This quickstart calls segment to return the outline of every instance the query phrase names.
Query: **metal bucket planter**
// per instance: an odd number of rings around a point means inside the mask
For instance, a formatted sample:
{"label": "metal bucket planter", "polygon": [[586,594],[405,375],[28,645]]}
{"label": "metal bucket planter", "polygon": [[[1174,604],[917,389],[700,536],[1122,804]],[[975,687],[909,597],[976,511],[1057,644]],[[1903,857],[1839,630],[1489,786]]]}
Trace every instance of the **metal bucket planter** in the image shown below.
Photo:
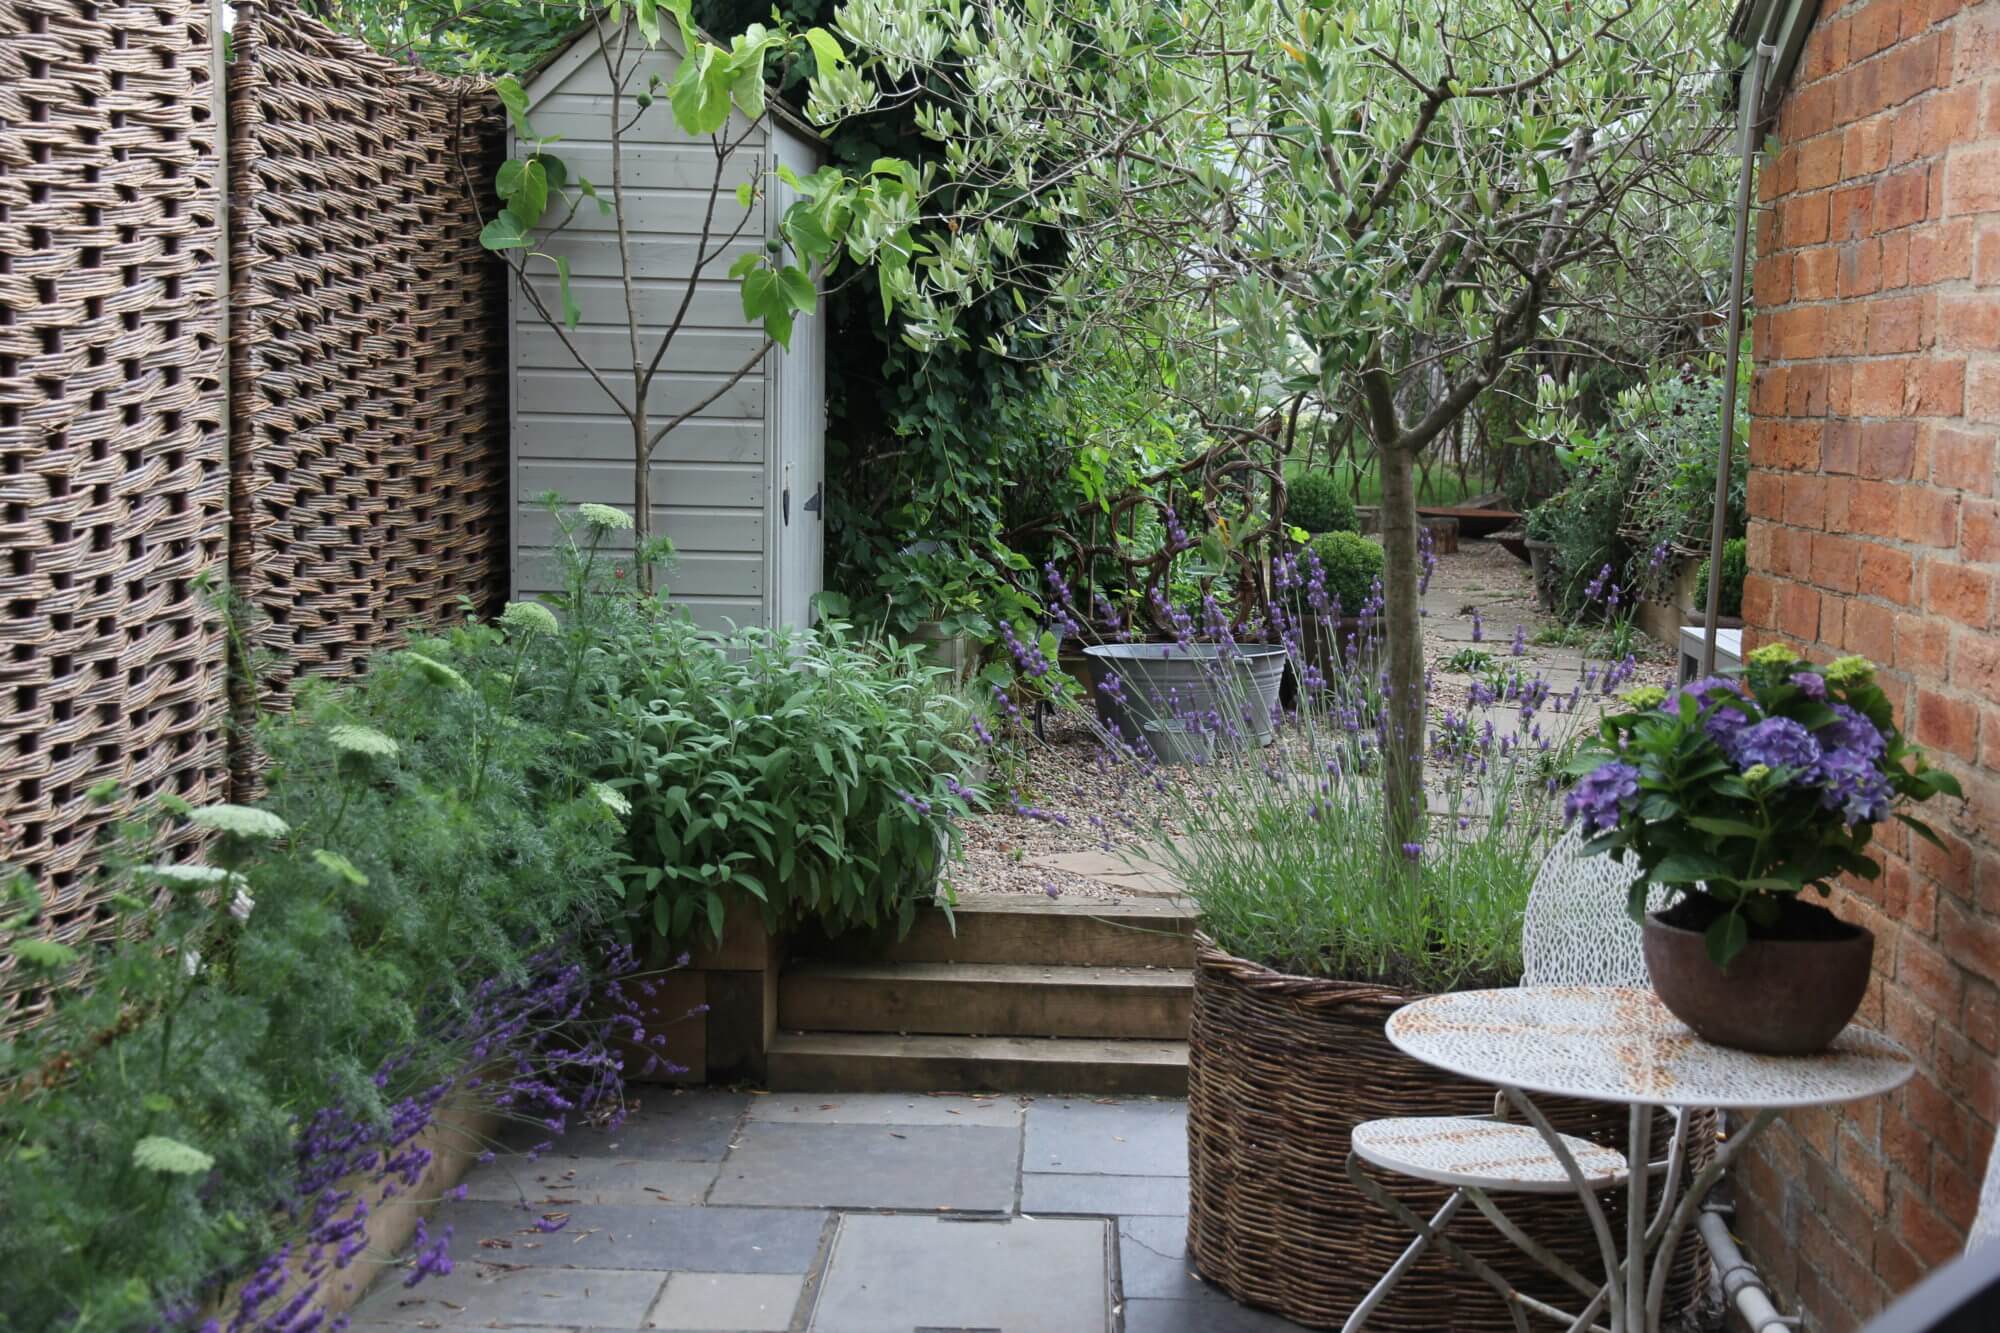
{"label": "metal bucket planter", "polygon": [[[1222,720],[1215,746],[1226,750],[1269,741],[1288,655],[1282,645],[1256,644],[1225,648],[1214,644],[1137,643],[1092,645],[1084,650],[1092,665],[1091,694],[1101,723],[1129,741],[1144,735],[1149,724],[1215,717]],[[1116,675],[1120,688],[1113,692],[1102,688],[1108,676]]]}
{"label": "metal bucket planter", "polygon": [[[1410,1241],[1410,1232],[1355,1190],[1345,1173],[1351,1129],[1364,1120],[1396,1116],[1492,1113],[1494,1090],[1418,1063],[1389,1044],[1383,1026],[1392,1011],[1419,996],[1372,984],[1288,975],[1216,950],[1203,942],[1198,952],[1190,1045],[1188,1116],[1190,1178],[1187,1256],[1198,1273],[1243,1303],[1272,1310],[1309,1327],[1337,1329]],[[1512,1318],[1493,1290],[1432,1251],[1371,1316],[1367,1327],[1379,1333],[1513,1333]],[[1499,1201],[1510,1217],[1584,1273],[1602,1266],[1592,1229],[1573,1194],[1507,1194]],[[1500,1271],[1519,1290],[1559,1305],[1575,1305],[1574,1293],[1526,1258],[1482,1219],[1469,1216],[1452,1227],[1451,1237]],[[1624,1108],[1550,1098],[1536,1099],[1560,1131],[1623,1147]],[[1705,1249],[1690,1233],[1669,1281],[1667,1309],[1678,1313],[1706,1288]],[[1445,1190],[1394,1176],[1381,1176],[1383,1186],[1428,1218],[1442,1204]],[[1704,1117],[1688,1129],[1701,1161],[1712,1151],[1714,1121]],[[1616,1234],[1622,1234],[1622,1190],[1600,1195]],[[1655,1147],[1663,1157],[1668,1126],[1660,1116]]]}

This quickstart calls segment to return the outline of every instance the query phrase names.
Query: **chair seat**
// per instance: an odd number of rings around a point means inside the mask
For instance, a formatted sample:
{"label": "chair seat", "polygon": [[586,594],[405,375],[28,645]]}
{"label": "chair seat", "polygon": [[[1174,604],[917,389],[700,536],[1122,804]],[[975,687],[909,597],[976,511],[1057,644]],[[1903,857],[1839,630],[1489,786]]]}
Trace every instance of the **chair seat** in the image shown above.
{"label": "chair seat", "polygon": [[[1564,1168],[1537,1131],[1531,1127],[1483,1117],[1451,1116],[1443,1117],[1402,1117],[1365,1122],[1353,1128],[1352,1150],[1369,1164],[1408,1177],[1449,1185],[1510,1192],[1563,1193],[1574,1189]],[[1628,1174],[1625,1154],[1565,1134],[1561,1139],[1592,1188],[1609,1188],[1622,1183]]]}

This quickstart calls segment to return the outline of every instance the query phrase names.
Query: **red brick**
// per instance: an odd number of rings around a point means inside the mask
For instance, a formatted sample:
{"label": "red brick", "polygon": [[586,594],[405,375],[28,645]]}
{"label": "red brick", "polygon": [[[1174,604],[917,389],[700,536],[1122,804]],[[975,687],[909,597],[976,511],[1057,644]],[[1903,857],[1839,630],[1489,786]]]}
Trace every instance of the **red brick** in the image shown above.
{"label": "red brick", "polygon": [[1826,526],[1826,479],[1813,475],[1791,475],[1785,478],[1783,521],[1795,527],[1818,530]]}
{"label": "red brick", "polygon": [[[1989,986],[1970,985],[1968,989],[1964,1007],[1964,1033],[1976,1045],[1988,1053],[2000,1052],[2000,992]],[[1990,1148],[1976,1145],[1973,1150],[1974,1159],[1979,1160],[1981,1152],[1990,1152]]]}
{"label": "red brick", "polygon": [[1969,277],[1972,271],[1972,226],[1967,220],[1935,224],[1915,229],[1909,235],[1909,281],[1914,285],[1925,286],[1944,281]]}
{"label": "red brick", "polygon": [[1908,358],[1887,358],[1860,363],[1855,366],[1852,392],[1851,413],[1857,416],[1901,416],[1905,409],[1906,393],[1914,363]]}
{"label": "red brick", "polygon": [[1900,289],[1908,284],[1908,259],[1910,247],[1910,232],[1893,232],[1880,238],[1881,286],[1883,290]]}
{"label": "red brick", "polygon": [[1929,166],[1919,166],[1884,177],[1877,186],[1874,215],[1876,229],[1885,232],[1912,225],[1925,219],[1929,206]]}
{"label": "red brick", "polygon": [[1941,952],[1907,932],[1901,932],[1896,943],[1896,979],[1898,984],[1933,1013],[1956,1013],[1960,1001],[1961,979],[1958,971]]}
{"label": "red brick", "polygon": [[1958,544],[1957,522],[1959,502],[1956,496],[1939,492],[1927,487],[1901,487],[1897,536],[1911,544],[1950,548]]}
{"label": "red brick", "polygon": [[1837,525],[1844,530],[1862,534],[1887,537],[1900,537],[1902,530],[1900,487],[1885,483],[1856,480],[1853,484],[1843,524]]}
{"label": "red brick", "polygon": [[1832,298],[1837,294],[1840,259],[1839,248],[1829,245],[1816,245],[1793,253],[1791,300],[1812,301]]}
{"label": "red brick", "polygon": [[1952,562],[1933,560],[1925,564],[1925,584],[1926,604],[1931,611],[1981,630],[1991,624],[1991,611],[1993,576],[1985,571]]}
{"label": "red brick", "polygon": [[1910,605],[1912,593],[1914,565],[1910,556],[1894,549],[1870,543],[1862,547],[1858,560],[1857,589],[1862,595],[1879,598],[1901,605]]}
{"label": "red brick", "polygon": [[1882,286],[1880,241],[1869,238],[1849,243],[1840,247],[1839,294],[1843,296],[1867,295],[1878,291]]}
{"label": "red brick", "polygon": [[1800,191],[1821,190],[1836,183],[1843,177],[1841,168],[1843,135],[1829,132],[1798,146],[1795,188]]}
{"label": "red brick", "polygon": [[1859,61],[1894,44],[1900,35],[1900,6],[1897,0],[1875,0],[1870,4],[1855,12],[1848,25],[1848,48],[1850,61]]}
{"label": "red brick", "polygon": [[1957,296],[1946,295],[1939,298],[1938,325],[1942,346],[1982,350],[2000,350],[2000,296],[1972,295]]}
{"label": "red brick", "polygon": [[1746,481],[1746,504],[1749,515],[1753,518],[1776,519],[1781,512],[1783,501],[1782,478],[1767,472],[1753,471]]}
{"label": "red brick", "polygon": [[1778,629],[1798,641],[1810,643],[1818,640],[1820,595],[1815,589],[1795,583],[1785,583],[1778,587],[1775,623]]}
{"label": "red brick", "polygon": [[1828,215],[1829,237],[1836,241],[1853,241],[1867,237],[1874,232],[1877,186],[1873,184],[1858,184],[1837,189],[1832,192]]}
{"label": "red brick", "polygon": [[1898,481],[1910,479],[1916,458],[1918,433],[1916,423],[1906,420],[1865,423],[1861,428],[1861,441],[1857,457],[1857,474],[1867,479]]}
{"label": "red brick", "polygon": [[1829,370],[1825,363],[1789,367],[1785,379],[1784,414],[1795,417],[1823,418],[1826,414],[1827,405]]}
{"label": "red brick", "polygon": [[1884,988],[1885,1016],[1882,1029],[1889,1037],[1905,1047],[1921,1062],[1927,1061],[1932,1049],[1936,1019],[1934,1011],[1918,1001],[1905,985],[1899,984]]}
{"label": "red brick", "polygon": [[1918,297],[1900,297],[1880,300],[1867,304],[1860,313],[1866,317],[1865,351],[1870,355],[1915,352],[1922,344],[1923,306]]}
{"label": "red brick", "polygon": [[1962,358],[1927,357],[1920,361],[1914,372],[1908,393],[1907,407],[1914,415],[1922,417],[1959,417],[1964,411],[1966,360]]}
{"label": "red brick", "polygon": [[1815,582],[1824,589],[1851,593],[1857,591],[1859,558],[1864,548],[1862,544],[1850,539],[1816,533],[1811,540],[1810,568]]}
{"label": "red brick", "polygon": [[1844,626],[1843,647],[1878,662],[1892,661],[1894,648],[1894,613],[1886,608],[1855,600],[1847,606]]}
{"label": "red brick", "polygon": [[1973,432],[1942,426],[1934,428],[1930,443],[1930,478],[1934,485],[1984,495],[1993,494],[1995,467],[1994,435],[1990,432]]}
{"label": "red brick", "polygon": [[1879,116],[1847,126],[1842,134],[1841,176],[1849,181],[1879,173],[1887,164],[1891,145],[1894,117]]}
{"label": "red brick", "polygon": [[[1977,708],[1966,699],[1923,689],[1919,694],[1915,734],[1919,744],[1969,759],[1975,754],[1978,721]],[[1947,950],[1951,947],[1947,938]]]}
{"label": "red brick", "polygon": [[1827,240],[1829,220],[1829,196],[1823,193],[1809,196],[1790,196],[1781,206],[1780,236],[1782,244],[1788,248],[1817,245]]}
{"label": "red brick", "polygon": [[1947,157],[1945,165],[1946,179],[1945,200],[1947,216],[1992,211],[2000,206],[2000,145],[1977,145],[1957,148]]}
{"label": "red brick", "polygon": [[1743,598],[1744,616],[1747,623],[1752,626],[1771,624],[1777,585],[1768,577],[1754,570],[1746,575]]}
{"label": "red brick", "polygon": [[1968,499],[1961,503],[1961,529],[1960,556],[1969,561],[1987,563],[2000,562],[2000,505],[1987,501]]}
{"label": "red brick", "polygon": [[1791,256],[1787,252],[1761,258],[1757,263],[1751,275],[1751,287],[1754,298],[1760,306],[1774,306],[1791,300]]}
{"label": "red brick", "polygon": [[1972,697],[2000,701],[2000,637],[1961,629],[1953,634],[1951,683]]}
{"label": "red brick", "polygon": [[1898,613],[1895,665],[1899,670],[1922,676],[1940,677],[1944,672],[1949,650],[1950,635],[1949,628],[1928,613]]}
{"label": "red brick", "polygon": [[1896,1213],[1896,1227],[1901,1240],[1925,1267],[1935,1267],[1955,1257],[1964,1244],[1964,1237],[1938,1214],[1930,1205],[1912,1191],[1904,1190],[1898,1193]]}

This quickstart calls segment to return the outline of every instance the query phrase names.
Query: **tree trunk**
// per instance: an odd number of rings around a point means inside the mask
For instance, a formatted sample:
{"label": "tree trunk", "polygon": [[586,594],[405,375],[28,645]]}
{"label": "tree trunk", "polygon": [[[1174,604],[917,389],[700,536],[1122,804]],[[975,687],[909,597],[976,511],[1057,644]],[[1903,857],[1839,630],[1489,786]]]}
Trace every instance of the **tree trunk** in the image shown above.
{"label": "tree trunk", "polygon": [[642,594],[650,597],[654,591],[654,572],[651,561],[641,558],[652,538],[652,507],[650,499],[650,448],[647,440],[649,425],[643,397],[644,385],[643,380],[632,419],[635,453],[633,527],[635,579]]}
{"label": "tree trunk", "polygon": [[1377,447],[1382,485],[1380,520],[1384,549],[1384,617],[1386,648],[1383,746],[1386,850],[1393,864],[1410,864],[1404,848],[1425,841],[1425,803],[1423,787],[1423,759],[1425,738],[1424,659],[1418,588],[1420,557],[1412,451],[1397,445]]}

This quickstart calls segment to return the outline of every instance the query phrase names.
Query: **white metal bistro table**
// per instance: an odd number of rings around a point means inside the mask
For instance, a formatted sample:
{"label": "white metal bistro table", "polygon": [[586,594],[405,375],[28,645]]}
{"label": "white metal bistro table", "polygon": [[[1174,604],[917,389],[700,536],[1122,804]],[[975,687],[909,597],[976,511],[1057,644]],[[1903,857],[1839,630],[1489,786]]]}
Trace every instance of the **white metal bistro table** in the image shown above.
{"label": "white metal bistro table", "polygon": [[[1568,1177],[1591,1221],[1604,1265],[1606,1282],[1571,1328],[1588,1328],[1607,1306],[1611,1333],[1657,1333],[1674,1248],[1720,1176],[1784,1110],[1860,1101],[1889,1092],[1913,1076],[1915,1065],[1901,1046],[1873,1031],[1851,1026],[1825,1052],[1807,1056],[1769,1056],[1718,1046],[1698,1038],[1648,990],[1605,986],[1549,986],[1448,993],[1413,1002],[1392,1014],[1385,1030],[1392,1044],[1421,1062],[1501,1089],[1512,1106],[1540,1135]],[[1626,1234],[1622,1252],[1589,1179],[1564,1140],[1527,1094],[1567,1097],[1629,1106]],[[1648,1216],[1652,1127],[1656,1110],[1708,1107],[1749,1113],[1749,1117],[1681,1191],[1685,1116],[1676,1129],[1657,1208]],[[1529,1238],[1513,1235],[1517,1244],[1545,1263],[1550,1259]]]}

